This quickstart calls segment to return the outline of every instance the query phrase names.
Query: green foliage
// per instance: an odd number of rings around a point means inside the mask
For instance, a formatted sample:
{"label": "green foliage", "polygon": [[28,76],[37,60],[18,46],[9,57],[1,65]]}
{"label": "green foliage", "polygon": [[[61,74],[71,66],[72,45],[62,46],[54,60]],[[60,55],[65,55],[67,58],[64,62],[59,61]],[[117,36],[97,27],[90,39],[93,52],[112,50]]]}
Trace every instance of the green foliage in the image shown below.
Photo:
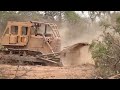
{"label": "green foliage", "polygon": [[113,13],[113,15],[112,13],[110,17],[106,17],[105,19],[105,17],[100,20],[99,25],[104,27],[105,29],[105,30],[109,28],[109,29],[113,29],[118,33],[120,34],[120,13]]}
{"label": "green foliage", "polygon": [[120,23],[120,17],[119,15],[116,19],[116,21],[119,25]]}
{"label": "green foliage", "polygon": [[110,27],[110,24],[106,21],[101,21],[100,20],[99,25],[105,28],[106,29]]}
{"label": "green foliage", "polygon": [[108,17],[104,19],[104,18],[101,20],[100,25],[101,26],[105,27],[105,30],[109,30],[111,29],[113,30],[114,28],[114,33],[110,34],[111,33],[105,33],[106,31],[104,32],[103,41],[101,42],[97,41],[97,42],[94,41],[91,46],[92,54],[96,64],[98,70],[97,74],[101,76],[102,77],[106,78],[113,75],[118,74],[120,73],[120,67],[119,69],[120,65],[120,13],[115,13],[111,14],[111,16],[109,19]]}
{"label": "green foliage", "polygon": [[72,23],[76,23],[80,21],[80,16],[73,11],[66,11],[65,14],[65,20],[66,18],[68,22]]}
{"label": "green foliage", "polygon": [[98,58],[96,59],[103,58],[105,53],[107,53],[107,49],[104,44],[103,44],[100,42],[96,43],[94,41],[91,45],[93,46],[91,48],[95,49],[94,50],[94,52],[92,52],[93,58]]}
{"label": "green foliage", "polygon": [[114,75],[120,73],[120,67],[119,69],[120,65],[120,54],[119,56],[120,50],[120,36],[118,37],[117,35],[117,37],[113,35],[112,35],[109,33],[104,33],[103,40],[102,42],[98,41],[93,41],[91,45],[91,46],[90,50],[91,48],[93,59],[94,57],[96,67],[99,69],[98,75],[103,76],[101,77],[106,78],[112,75]]}
{"label": "green foliage", "polygon": [[114,30],[120,34],[120,15],[116,17],[116,25],[114,29],[116,29]]}

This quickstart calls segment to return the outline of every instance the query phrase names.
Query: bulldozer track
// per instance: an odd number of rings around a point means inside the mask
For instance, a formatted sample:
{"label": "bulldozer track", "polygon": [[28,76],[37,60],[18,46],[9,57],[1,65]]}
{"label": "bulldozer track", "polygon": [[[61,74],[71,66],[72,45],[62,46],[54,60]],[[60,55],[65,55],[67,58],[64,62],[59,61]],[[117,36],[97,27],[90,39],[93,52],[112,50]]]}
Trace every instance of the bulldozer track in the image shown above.
{"label": "bulldozer track", "polygon": [[[13,64],[18,64],[27,65],[25,64],[29,65],[27,64],[32,65],[30,64],[35,65],[39,65],[48,66],[46,65],[52,66],[50,65],[55,66],[61,66],[62,64],[61,65],[60,60],[59,53],[49,54],[45,54],[43,55],[39,52],[24,50],[16,49],[18,50],[14,49],[16,50],[12,49],[7,49],[9,50],[4,50],[0,51],[1,55],[0,53],[0,63],[4,64],[2,63]],[[16,52],[18,53],[15,53]],[[32,52],[34,53],[31,53]]]}

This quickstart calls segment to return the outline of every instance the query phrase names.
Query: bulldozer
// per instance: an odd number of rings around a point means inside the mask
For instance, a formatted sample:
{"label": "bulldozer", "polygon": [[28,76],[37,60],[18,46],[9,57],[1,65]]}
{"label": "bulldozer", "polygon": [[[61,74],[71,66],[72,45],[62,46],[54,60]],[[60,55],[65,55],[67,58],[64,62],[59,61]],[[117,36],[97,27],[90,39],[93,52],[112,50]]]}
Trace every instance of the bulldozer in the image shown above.
{"label": "bulldozer", "polygon": [[88,52],[89,44],[87,43],[78,43],[61,50],[61,39],[59,31],[57,25],[53,23],[48,23],[35,21],[21,22],[13,21],[9,21],[8,20],[7,25],[2,35],[1,40],[1,44],[3,47],[4,48],[0,49],[0,63],[6,63],[24,65],[28,64],[31,65],[38,65],[49,66],[47,65],[54,66],[66,66],[83,64],[88,62],[91,63],[91,55],[89,51]]}
{"label": "bulldozer", "polygon": [[0,61],[6,63],[4,62],[9,63],[12,61],[12,63],[17,61],[18,62],[25,63],[29,63],[31,62],[35,64],[35,63],[43,65],[60,65],[60,58],[59,51],[60,53],[61,43],[60,34],[59,34],[57,25],[53,23],[45,23],[36,21],[20,22],[12,21],[8,21],[4,32],[1,38],[1,44],[4,48],[5,49],[1,49],[1,59]]}

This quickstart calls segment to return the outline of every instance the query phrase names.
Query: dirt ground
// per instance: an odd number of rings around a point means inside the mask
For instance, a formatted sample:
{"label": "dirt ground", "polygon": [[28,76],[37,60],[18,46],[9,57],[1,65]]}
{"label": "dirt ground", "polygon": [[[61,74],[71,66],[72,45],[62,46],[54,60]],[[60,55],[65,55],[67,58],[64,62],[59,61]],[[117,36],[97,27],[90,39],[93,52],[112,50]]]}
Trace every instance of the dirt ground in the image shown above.
{"label": "dirt ground", "polygon": [[1,78],[5,79],[3,78],[11,79],[15,78],[16,79],[90,79],[94,78],[94,73],[95,69],[93,65],[82,65],[78,66],[66,67],[60,67],[44,66],[19,66],[19,69],[18,66],[6,65],[0,65],[0,78]]}

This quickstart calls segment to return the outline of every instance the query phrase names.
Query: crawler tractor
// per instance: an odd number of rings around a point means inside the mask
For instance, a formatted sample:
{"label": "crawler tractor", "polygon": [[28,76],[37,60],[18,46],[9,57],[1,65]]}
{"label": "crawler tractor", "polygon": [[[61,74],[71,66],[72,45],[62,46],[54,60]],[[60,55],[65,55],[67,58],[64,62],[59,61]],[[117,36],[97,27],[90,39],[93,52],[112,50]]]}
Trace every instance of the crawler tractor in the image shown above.
{"label": "crawler tractor", "polygon": [[55,65],[59,66],[62,65],[60,59],[60,53],[61,41],[60,36],[57,25],[52,23],[46,23],[34,21],[23,22],[9,21],[8,22],[6,28],[1,38],[1,45],[5,48],[1,49],[0,60],[1,63],[15,63],[15,64],[19,62],[19,63],[26,64],[32,64],[49,65]]}

